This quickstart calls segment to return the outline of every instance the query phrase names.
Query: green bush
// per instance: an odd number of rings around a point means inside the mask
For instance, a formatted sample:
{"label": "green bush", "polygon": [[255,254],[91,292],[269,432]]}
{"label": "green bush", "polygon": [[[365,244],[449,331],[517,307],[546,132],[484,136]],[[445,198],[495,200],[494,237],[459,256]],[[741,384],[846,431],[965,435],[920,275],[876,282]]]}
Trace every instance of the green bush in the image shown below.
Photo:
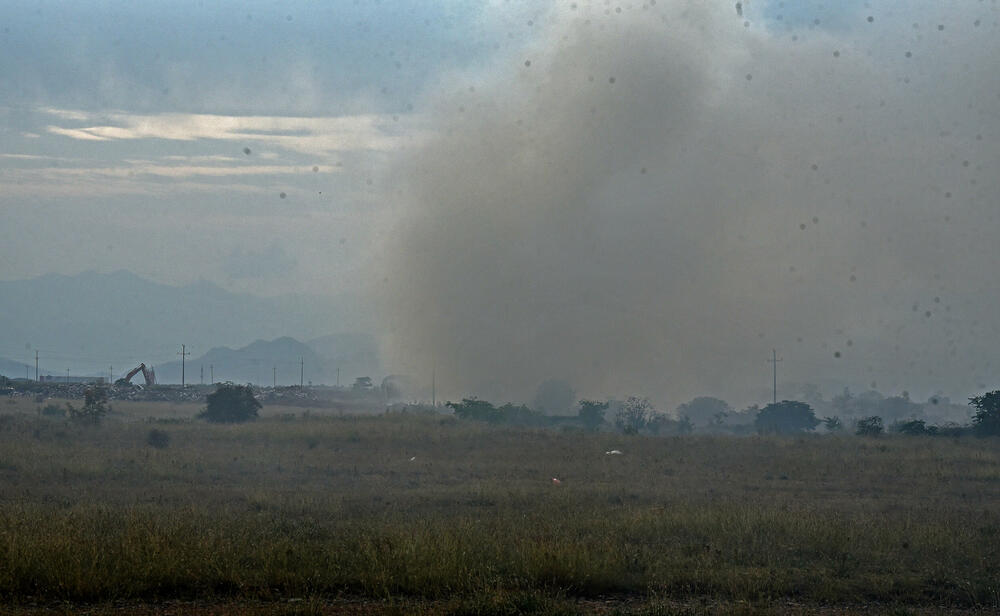
{"label": "green bush", "polygon": [[856,425],[856,434],[860,436],[869,436],[876,437],[881,435],[884,431],[884,427],[882,418],[878,416],[871,416],[859,420]]}
{"label": "green bush", "polygon": [[206,397],[207,403],[206,409],[197,416],[213,423],[238,423],[253,420],[258,417],[258,410],[262,408],[261,403],[254,398],[252,389],[249,385],[243,386],[230,383],[226,383],[219,386],[216,391]]}

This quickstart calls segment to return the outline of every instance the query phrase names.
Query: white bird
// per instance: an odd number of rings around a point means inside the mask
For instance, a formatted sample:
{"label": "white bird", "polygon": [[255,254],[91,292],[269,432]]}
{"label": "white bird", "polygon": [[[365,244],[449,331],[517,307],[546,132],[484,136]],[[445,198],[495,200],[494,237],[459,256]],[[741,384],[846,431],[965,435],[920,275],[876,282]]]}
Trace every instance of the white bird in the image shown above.
{"label": "white bird", "polygon": [[552,478],[552,483],[555,485],[561,485],[562,482],[558,479],[556,478]]}
{"label": "white bird", "polygon": [[411,457],[409,461],[411,461],[411,462],[416,460],[416,457],[414,456],[412,457]]}
{"label": "white bird", "polygon": [[622,451],[615,449],[608,451],[605,452],[605,455],[622,455],[623,453]]}

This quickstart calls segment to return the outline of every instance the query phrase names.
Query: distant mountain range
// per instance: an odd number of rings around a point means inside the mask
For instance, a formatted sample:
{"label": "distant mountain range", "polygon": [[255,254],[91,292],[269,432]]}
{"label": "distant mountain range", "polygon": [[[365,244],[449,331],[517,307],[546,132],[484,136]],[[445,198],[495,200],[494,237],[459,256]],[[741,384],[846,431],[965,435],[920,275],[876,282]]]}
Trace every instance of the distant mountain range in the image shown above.
{"label": "distant mountain range", "polygon": [[[351,331],[346,302],[323,296],[289,295],[268,298],[230,292],[206,281],[178,287],[157,283],[123,270],[105,274],[90,271],[71,276],[51,274],[28,280],[0,281],[0,356],[9,360],[0,364],[0,373],[13,377],[23,377],[26,363],[34,377],[34,350],[39,349],[41,373],[64,374],[68,367],[74,375],[107,375],[110,366],[117,377],[140,362],[155,365],[159,382],[180,382],[180,361],[174,379],[173,366],[184,342],[197,371],[205,361],[224,371],[216,379],[270,383],[274,362],[294,362],[294,383],[298,383],[300,357],[305,360],[313,382],[333,382],[339,365],[343,378],[365,375],[378,376],[377,349],[373,335],[356,333],[328,335],[330,331]],[[292,383],[292,366],[279,367],[279,382]],[[253,362],[272,362],[260,369]]]}
{"label": "distant mountain range", "polygon": [[[341,385],[350,385],[357,376],[371,376],[376,379],[381,375],[374,336],[362,334],[342,334],[327,336],[304,343],[289,337],[283,337],[270,341],[259,340],[239,349],[220,347],[212,348],[204,355],[186,360],[186,382],[197,383],[203,378],[207,384],[214,376],[215,382],[231,381],[241,383],[250,382],[263,385],[296,385],[300,383],[336,384],[339,370]],[[172,361],[155,367],[158,382],[181,382],[181,361]]]}

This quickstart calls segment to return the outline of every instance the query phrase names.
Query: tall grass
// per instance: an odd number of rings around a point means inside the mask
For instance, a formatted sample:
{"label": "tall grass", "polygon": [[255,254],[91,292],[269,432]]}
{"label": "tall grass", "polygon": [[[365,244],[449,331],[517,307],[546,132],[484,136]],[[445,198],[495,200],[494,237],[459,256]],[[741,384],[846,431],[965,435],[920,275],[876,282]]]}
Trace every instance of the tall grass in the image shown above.
{"label": "tall grass", "polygon": [[[523,602],[551,612],[564,600],[588,600],[607,595],[654,597],[667,602],[711,598],[767,604],[782,599],[817,604],[875,602],[913,606],[1000,607],[1000,453],[995,440],[855,437],[749,438],[701,437],[660,438],[495,428],[438,417],[391,416],[276,419],[229,427],[190,423],[158,425],[171,436],[167,448],[148,446],[148,423],[111,421],[94,428],[30,416],[0,417],[0,599],[7,601],[154,601],[182,598],[362,597],[385,602],[412,600],[447,602],[463,597],[462,609],[502,612]],[[604,456],[612,447],[625,451],[623,456]]]}

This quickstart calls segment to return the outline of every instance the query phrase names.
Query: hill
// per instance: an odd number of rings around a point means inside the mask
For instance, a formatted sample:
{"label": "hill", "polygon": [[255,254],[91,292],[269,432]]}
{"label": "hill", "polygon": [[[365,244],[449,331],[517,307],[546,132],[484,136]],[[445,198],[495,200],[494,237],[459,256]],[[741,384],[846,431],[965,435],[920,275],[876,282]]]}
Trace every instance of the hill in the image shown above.
{"label": "hill", "polygon": [[350,329],[345,312],[335,298],[303,295],[288,295],[268,298],[231,292],[206,281],[178,287],[154,282],[124,270],[108,273],[86,272],[71,276],[50,274],[28,280],[0,281],[0,353],[9,358],[33,365],[34,349],[42,349],[43,363],[59,365],[61,370],[71,368],[74,373],[105,373],[111,364],[117,374],[141,361],[158,366],[176,359],[182,342],[196,356],[219,344],[234,348],[256,339],[271,339],[287,336],[309,339],[324,335],[332,329]]}

